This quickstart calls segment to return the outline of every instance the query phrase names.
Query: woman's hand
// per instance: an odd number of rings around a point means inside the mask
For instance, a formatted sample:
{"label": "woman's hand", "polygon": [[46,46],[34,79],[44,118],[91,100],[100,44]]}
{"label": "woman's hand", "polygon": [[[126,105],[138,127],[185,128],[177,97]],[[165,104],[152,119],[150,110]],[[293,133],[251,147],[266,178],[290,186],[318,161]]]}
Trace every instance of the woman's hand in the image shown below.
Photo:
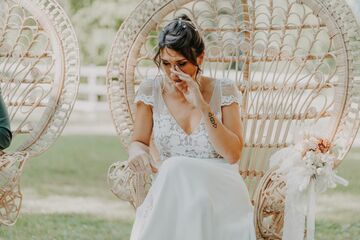
{"label": "woman's hand", "polygon": [[129,156],[128,160],[129,168],[133,171],[137,173],[145,173],[149,174],[152,172],[156,174],[157,170],[155,166],[154,167],[155,163],[150,153],[150,150],[148,146],[142,143],[137,141],[133,141],[129,146]]}
{"label": "woman's hand", "polygon": [[128,160],[129,168],[133,171],[137,173],[147,173],[145,174],[157,173],[158,171],[158,169],[148,162],[148,159],[144,159],[142,156],[137,156],[133,158]]}
{"label": "woman's hand", "polygon": [[145,174],[157,173],[157,168],[153,167],[149,160],[149,156],[146,154],[140,154],[128,160],[129,167],[133,172],[140,173],[147,173]]}
{"label": "woman's hand", "polygon": [[180,70],[177,66],[175,69],[171,69],[172,73],[177,75],[181,81],[182,82],[176,82],[175,85],[177,89],[183,93],[188,102],[195,106],[196,108],[201,109],[206,102],[205,102],[199,87],[199,84],[189,75]]}
{"label": "woman's hand", "polygon": [[150,173],[151,171],[150,165],[149,163],[147,154],[140,154],[128,160],[129,168],[133,171],[139,173]]}

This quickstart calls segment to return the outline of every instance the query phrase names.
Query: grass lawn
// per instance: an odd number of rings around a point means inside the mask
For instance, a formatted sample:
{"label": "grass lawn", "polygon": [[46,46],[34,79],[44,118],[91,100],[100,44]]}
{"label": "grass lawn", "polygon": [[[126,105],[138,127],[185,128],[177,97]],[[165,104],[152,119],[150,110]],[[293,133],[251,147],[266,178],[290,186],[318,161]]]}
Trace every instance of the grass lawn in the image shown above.
{"label": "grass lawn", "polygon": [[91,195],[96,195],[101,197],[106,196],[113,197],[108,188],[106,181],[107,170],[111,163],[121,159],[127,159],[127,154],[123,149],[118,138],[109,136],[64,136],[59,139],[53,147],[43,154],[30,160],[25,167],[21,182],[22,188],[31,188],[36,189],[37,193],[44,195],[58,194],[82,196]]}
{"label": "grass lawn", "polygon": [[114,220],[109,220],[86,215],[70,214],[23,214],[14,227],[8,228],[5,232],[1,232],[0,235],[1,239],[48,240],[73,240],[110,240],[114,239],[121,240],[128,240],[130,233],[132,224],[130,221]]}
{"label": "grass lawn", "polygon": [[[79,197],[93,197],[115,202],[119,202],[110,192],[106,183],[106,175],[108,166],[117,159],[126,159],[127,155],[122,148],[117,137],[107,136],[62,136],[49,151],[29,161],[25,167],[21,182],[21,186],[25,193],[29,191],[34,192],[39,196],[44,197],[55,195],[59,195]],[[0,227],[0,239],[17,239],[21,240],[36,239],[92,239],[129,239],[132,223],[130,219],[118,219],[99,215],[59,213],[22,213],[14,227]],[[316,240],[351,240],[360,239],[360,208],[337,211],[329,215],[318,215],[316,226]],[[360,148],[354,148],[348,155],[346,159],[339,167],[338,174],[350,181],[350,185],[346,187],[339,186],[335,189],[329,190],[325,195],[331,197],[332,195],[350,197],[360,199],[360,182],[359,178],[360,168]],[[333,204],[338,206],[345,205],[341,201]]]}

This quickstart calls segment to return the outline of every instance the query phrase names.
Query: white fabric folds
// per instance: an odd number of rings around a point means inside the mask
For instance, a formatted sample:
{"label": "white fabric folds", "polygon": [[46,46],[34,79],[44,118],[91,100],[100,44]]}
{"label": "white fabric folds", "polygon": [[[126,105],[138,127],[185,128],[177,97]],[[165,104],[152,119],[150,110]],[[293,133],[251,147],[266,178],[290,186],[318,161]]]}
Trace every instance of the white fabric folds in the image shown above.
{"label": "white fabric folds", "polygon": [[132,231],[131,240],[220,240],[256,240],[253,220],[253,210],[244,181],[238,172],[237,165],[231,165],[224,160],[215,158],[209,159],[181,157],[171,157],[164,161],[143,204],[137,209],[135,222]]}

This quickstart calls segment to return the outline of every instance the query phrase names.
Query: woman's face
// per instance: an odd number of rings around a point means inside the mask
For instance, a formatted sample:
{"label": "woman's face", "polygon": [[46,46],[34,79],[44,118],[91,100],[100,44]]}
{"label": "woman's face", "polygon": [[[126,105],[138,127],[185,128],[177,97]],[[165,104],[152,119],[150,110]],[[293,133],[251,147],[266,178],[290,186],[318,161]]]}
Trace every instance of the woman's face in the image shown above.
{"label": "woman's face", "polygon": [[[181,82],[181,81],[178,76],[171,71],[171,69],[176,70],[175,66],[183,72],[187,74],[193,78],[194,79],[197,72],[198,67],[193,64],[181,54],[173,49],[167,48],[166,47],[160,51],[160,60],[162,68],[165,73],[171,81],[176,82]],[[203,53],[197,59],[198,64],[200,65],[202,61],[203,57]]]}

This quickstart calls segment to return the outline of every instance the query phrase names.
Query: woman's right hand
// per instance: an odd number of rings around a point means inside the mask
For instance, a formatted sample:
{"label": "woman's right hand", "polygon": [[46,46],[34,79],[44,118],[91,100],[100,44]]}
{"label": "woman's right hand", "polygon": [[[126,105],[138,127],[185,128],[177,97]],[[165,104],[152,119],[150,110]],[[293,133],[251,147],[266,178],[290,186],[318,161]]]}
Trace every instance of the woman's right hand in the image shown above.
{"label": "woman's right hand", "polygon": [[181,82],[177,83],[175,83],[176,88],[183,93],[186,100],[190,103],[195,107],[199,109],[201,109],[206,102],[205,101],[201,92],[200,89],[199,83],[195,80],[189,75],[183,72],[179,67],[175,66],[175,69],[171,69],[171,72],[176,75],[177,75],[180,80],[182,80]]}

